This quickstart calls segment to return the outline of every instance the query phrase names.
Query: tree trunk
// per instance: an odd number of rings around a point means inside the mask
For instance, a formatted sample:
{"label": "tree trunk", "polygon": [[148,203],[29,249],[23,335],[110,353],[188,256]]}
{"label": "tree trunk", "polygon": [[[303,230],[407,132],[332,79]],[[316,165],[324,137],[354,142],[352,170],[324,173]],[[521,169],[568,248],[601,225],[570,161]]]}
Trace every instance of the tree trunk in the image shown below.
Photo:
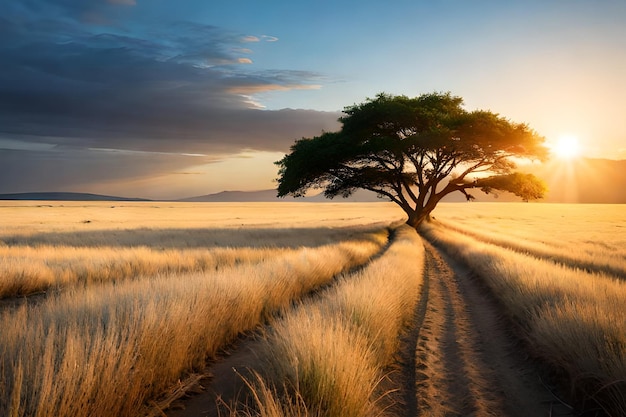
{"label": "tree trunk", "polygon": [[430,214],[432,210],[420,209],[408,213],[408,219],[405,223],[416,229],[421,225],[424,220],[430,220]]}

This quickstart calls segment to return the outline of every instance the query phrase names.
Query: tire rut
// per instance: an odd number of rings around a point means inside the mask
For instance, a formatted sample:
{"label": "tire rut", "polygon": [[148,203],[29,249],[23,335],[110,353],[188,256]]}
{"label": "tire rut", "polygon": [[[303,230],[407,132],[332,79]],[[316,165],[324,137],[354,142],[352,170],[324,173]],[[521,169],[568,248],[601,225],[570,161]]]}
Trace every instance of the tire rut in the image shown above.
{"label": "tire rut", "polygon": [[412,417],[417,415],[418,405],[415,388],[418,383],[418,374],[416,370],[419,365],[416,356],[416,350],[426,315],[428,304],[430,285],[429,274],[424,274],[420,291],[420,297],[414,311],[411,326],[403,337],[401,337],[399,354],[400,374],[400,380],[395,383],[399,387],[400,393],[398,397],[399,406],[394,407],[398,414],[404,417]]}
{"label": "tire rut", "polygon": [[533,364],[524,357],[523,349],[510,335],[496,305],[475,280],[468,271],[441,253],[425,240],[426,251],[424,279],[427,284],[427,293],[421,297],[427,305],[421,322],[416,320],[417,336],[415,351],[415,399],[407,402],[407,416],[509,416],[513,417],[542,416],[571,416],[570,411],[557,402],[542,385]]}

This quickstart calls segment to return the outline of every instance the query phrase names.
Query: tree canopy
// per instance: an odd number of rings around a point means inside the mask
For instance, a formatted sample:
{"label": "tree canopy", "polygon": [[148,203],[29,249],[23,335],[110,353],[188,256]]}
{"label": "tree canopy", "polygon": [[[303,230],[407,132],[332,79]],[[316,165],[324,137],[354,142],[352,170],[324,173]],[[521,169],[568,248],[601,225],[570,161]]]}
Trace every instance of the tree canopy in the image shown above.
{"label": "tree canopy", "polygon": [[547,155],[544,139],[525,124],[512,122],[490,111],[468,111],[464,109],[462,98],[446,93],[431,93],[412,98],[381,93],[374,98],[345,108],[343,117],[339,119],[343,127],[337,132],[325,132],[316,137],[297,140],[287,155],[279,161],[278,196],[302,196],[310,189],[323,189],[326,197],[348,196],[358,189],[369,190],[398,204],[408,215],[407,223],[416,227],[427,218],[441,199],[450,193],[460,192],[469,200],[475,199],[469,190],[476,189],[488,194],[497,190],[511,192],[526,201],[541,198],[546,190],[544,183],[533,175],[515,172],[516,161],[522,159],[543,160]]}

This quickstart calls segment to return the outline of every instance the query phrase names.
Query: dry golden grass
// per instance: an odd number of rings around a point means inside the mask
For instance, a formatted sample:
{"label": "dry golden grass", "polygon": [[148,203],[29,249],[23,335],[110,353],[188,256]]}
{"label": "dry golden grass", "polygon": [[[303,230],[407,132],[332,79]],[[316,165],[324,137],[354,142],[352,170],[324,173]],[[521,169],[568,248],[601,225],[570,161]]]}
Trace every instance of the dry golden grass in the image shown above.
{"label": "dry golden grass", "polygon": [[[328,282],[337,274],[365,262],[384,245],[385,228],[403,215],[391,204],[351,204],[267,203],[245,204],[0,202],[0,294],[21,294],[53,288],[44,299],[0,309],[0,416],[135,416],[186,373],[198,370],[228,342],[272,316],[272,311],[287,311],[295,298]],[[536,353],[568,374],[575,391],[592,397],[613,415],[626,415],[626,333],[626,282],[615,280],[625,263],[624,206],[497,204],[442,204],[434,214],[448,227],[432,227],[426,234],[477,271],[523,329]],[[247,414],[267,416],[300,416],[341,415],[382,414],[379,383],[397,348],[397,338],[419,294],[423,250],[415,233],[404,228],[388,252],[367,267],[288,314],[272,328],[268,342],[268,363],[250,383],[255,389],[259,410]],[[578,270],[573,267],[609,272],[612,276]]]}
{"label": "dry golden grass", "polygon": [[259,409],[255,412],[248,410],[242,414],[272,417],[285,416],[328,416],[355,417],[385,415],[380,399],[386,394],[381,391],[380,383],[398,350],[399,336],[411,316],[418,298],[422,281],[424,249],[415,231],[406,225],[397,230],[396,240],[385,254],[358,273],[346,277],[336,286],[325,292],[320,299],[306,302],[289,312],[271,328],[263,355],[266,364],[264,368],[256,370],[256,379],[250,382]]}
{"label": "dry golden grass", "polygon": [[159,250],[144,246],[124,247],[29,246],[0,246],[0,277],[0,298],[22,296],[75,285],[88,285],[154,275],[209,271],[244,263],[256,263],[295,249],[256,248],[175,249]]}
{"label": "dry golden grass", "polygon": [[[63,291],[50,294],[45,300],[4,309],[0,314],[0,416],[137,416],[149,400],[164,392],[186,373],[204,368],[206,361],[240,333],[254,327],[307,292],[329,282],[334,276],[368,260],[386,242],[386,231],[379,225],[331,219],[332,228],[290,230],[278,217],[274,217],[274,227],[230,228],[224,223],[199,225],[184,207],[170,212],[161,224],[137,204],[130,210],[140,217],[123,224],[115,224],[114,218],[101,229],[85,231],[80,228],[96,223],[80,223],[68,228],[77,211],[93,208],[77,207],[32,207],[30,223],[26,214],[15,211],[12,225],[3,227],[4,250],[20,252],[27,259],[42,260],[53,269],[54,283],[78,264],[94,262],[93,272],[103,274],[97,262],[117,262],[120,274],[128,267],[135,279],[125,279],[111,271],[109,278],[66,286]],[[184,273],[175,264],[178,255],[182,263],[196,261],[201,253],[222,253],[223,257],[232,251],[236,259],[216,269],[209,267],[200,272]],[[248,251],[259,257],[247,263],[240,262]],[[50,217],[35,215],[49,209],[56,214]],[[208,238],[210,250],[200,249]],[[163,236],[163,241],[153,242],[148,239]],[[134,229],[133,220],[146,229]],[[62,245],[55,257],[53,245]],[[156,263],[165,269],[149,269]],[[271,250],[249,249],[270,246]],[[100,242],[108,242],[108,247],[100,247]],[[191,231],[189,243],[184,237]],[[171,217],[180,217],[177,224]]]}
{"label": "dry golden grass", "polygon": [[[243,228],[248,229],[271,230],[276,228],[311,229],[342,228],[374,224],[385,225],[394,220],[403,218],[403,212],[393,203],[310,203],[296,202],[266,203],[218,203],[90,202],[0,201],[0,218],[4,219],[0,227],[0,240],[13,236],[31,236],[43,231],[52,234],[58,231],[62,236],[77,232],[80,239],[89,237],[85,232],[103,231],[107,232],[132,230],[141,234],[141,230],[157,228],[163,230],[221,229],[226,232]],[[75,240],[76,246],[91,245],[89,241]],[[291,241],[298,246],[296,238]]]}
{"label": "dry golden grass", "polygon": [[0,343],[0,387],[5,396],[0,404],[17,404],[10,399],[19,398],[19,406],[0,411],[0,415],[31,416],[114,416],[137,415],[144,402],[164,391],[187,371],[202,368],[206,360],[241,332],[253,328],[275,310],[286,307],[292,300],[318,286],[326,283],[335,275],[366,260],[380,247],[370,241],[356,241],[316,248],[307,248],[254,265],[243,265],[208,274],[160,276],[67,291],[36,306],[23,306],[15,311],[5,312],[0,318],[3,331]]}
{"label": "dry golden grass", "polygon": [[442,204],[436,208],[436,218],[446,225],[454,227],[462,231],[507,247],[514,247],[515,242],[524,245],[520,250],[530,252],[539,256],[562,256],[569,254],[570,261],[579,262],[599,257],[598,264],[606,263],[615,266],[623,266],[626,262],[626,206],[615,204],[550,204],[516,203],[473,203],[469,204]]}
{"label": "dry golden grass", "polygon": [[519,323],[536,354],[567,374],[573,390],[577,395],[595,399],[611,416],[624,415],[626,408],[626,327],[626,282],[599,273],[590,273],[547,260],[515,252],[499,246],[479,241],[467,235],[433,224],[422,227],[422,233],[454,256],[464,261],[484,280],[515,321]]}
{"label": "dry golden grass", "polygon": [[78,284],[90,284],[160,274],[204,271],[236,264],[264,260],[288,248],[323,245],[353,237],[384,226],[380,219],[391,217],[392,209],[384,204],[355,206],[298,203],[284,204],[258,203],[254,204],[128,203],[112,206],[110,202],[0,202],[0,217],[4,220],[0,226],[0,298],[20,296]]}
{"label": "dry golden grass", "polygon": [[621,231],[626,229],[626,207],[618,205],[537,205],[506,204],[501,207],[497,204],[478,204],[480,210],[458,210],[453,213],[444,205],[442,213],[437,218],[440,224],[450,229],[464,233],[478,240],[565,264],[571,267],[583,269],[592,272],[604,272],[626,280],[626,233]]}

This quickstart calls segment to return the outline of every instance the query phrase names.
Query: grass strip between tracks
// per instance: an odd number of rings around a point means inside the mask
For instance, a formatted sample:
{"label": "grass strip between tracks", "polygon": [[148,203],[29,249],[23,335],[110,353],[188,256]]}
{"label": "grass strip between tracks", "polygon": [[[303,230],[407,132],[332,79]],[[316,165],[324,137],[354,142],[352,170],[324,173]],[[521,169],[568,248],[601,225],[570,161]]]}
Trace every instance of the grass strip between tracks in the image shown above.
{"label": "grass strip between tracks", "polygon": [[400,335],[410,321],[419,298],[422,282],[424,259],[424,247],[415,230],[407,226],[401,226],[396,231],[393,243],[385,253],[362,270],[347,276],[317,299],[309,300],[285,312],[284,317],[272,325],[266,336],[266,341],[261,354],[261,366],[248,382],[256,403],[254,407],[242,411],[233,406],[231,416],[261,416],[265,417],[296,416],[359,417],[384,415],[386,405],[385,392],[389,388],[382,384],[387,369],[394,361],[399,348]]}

